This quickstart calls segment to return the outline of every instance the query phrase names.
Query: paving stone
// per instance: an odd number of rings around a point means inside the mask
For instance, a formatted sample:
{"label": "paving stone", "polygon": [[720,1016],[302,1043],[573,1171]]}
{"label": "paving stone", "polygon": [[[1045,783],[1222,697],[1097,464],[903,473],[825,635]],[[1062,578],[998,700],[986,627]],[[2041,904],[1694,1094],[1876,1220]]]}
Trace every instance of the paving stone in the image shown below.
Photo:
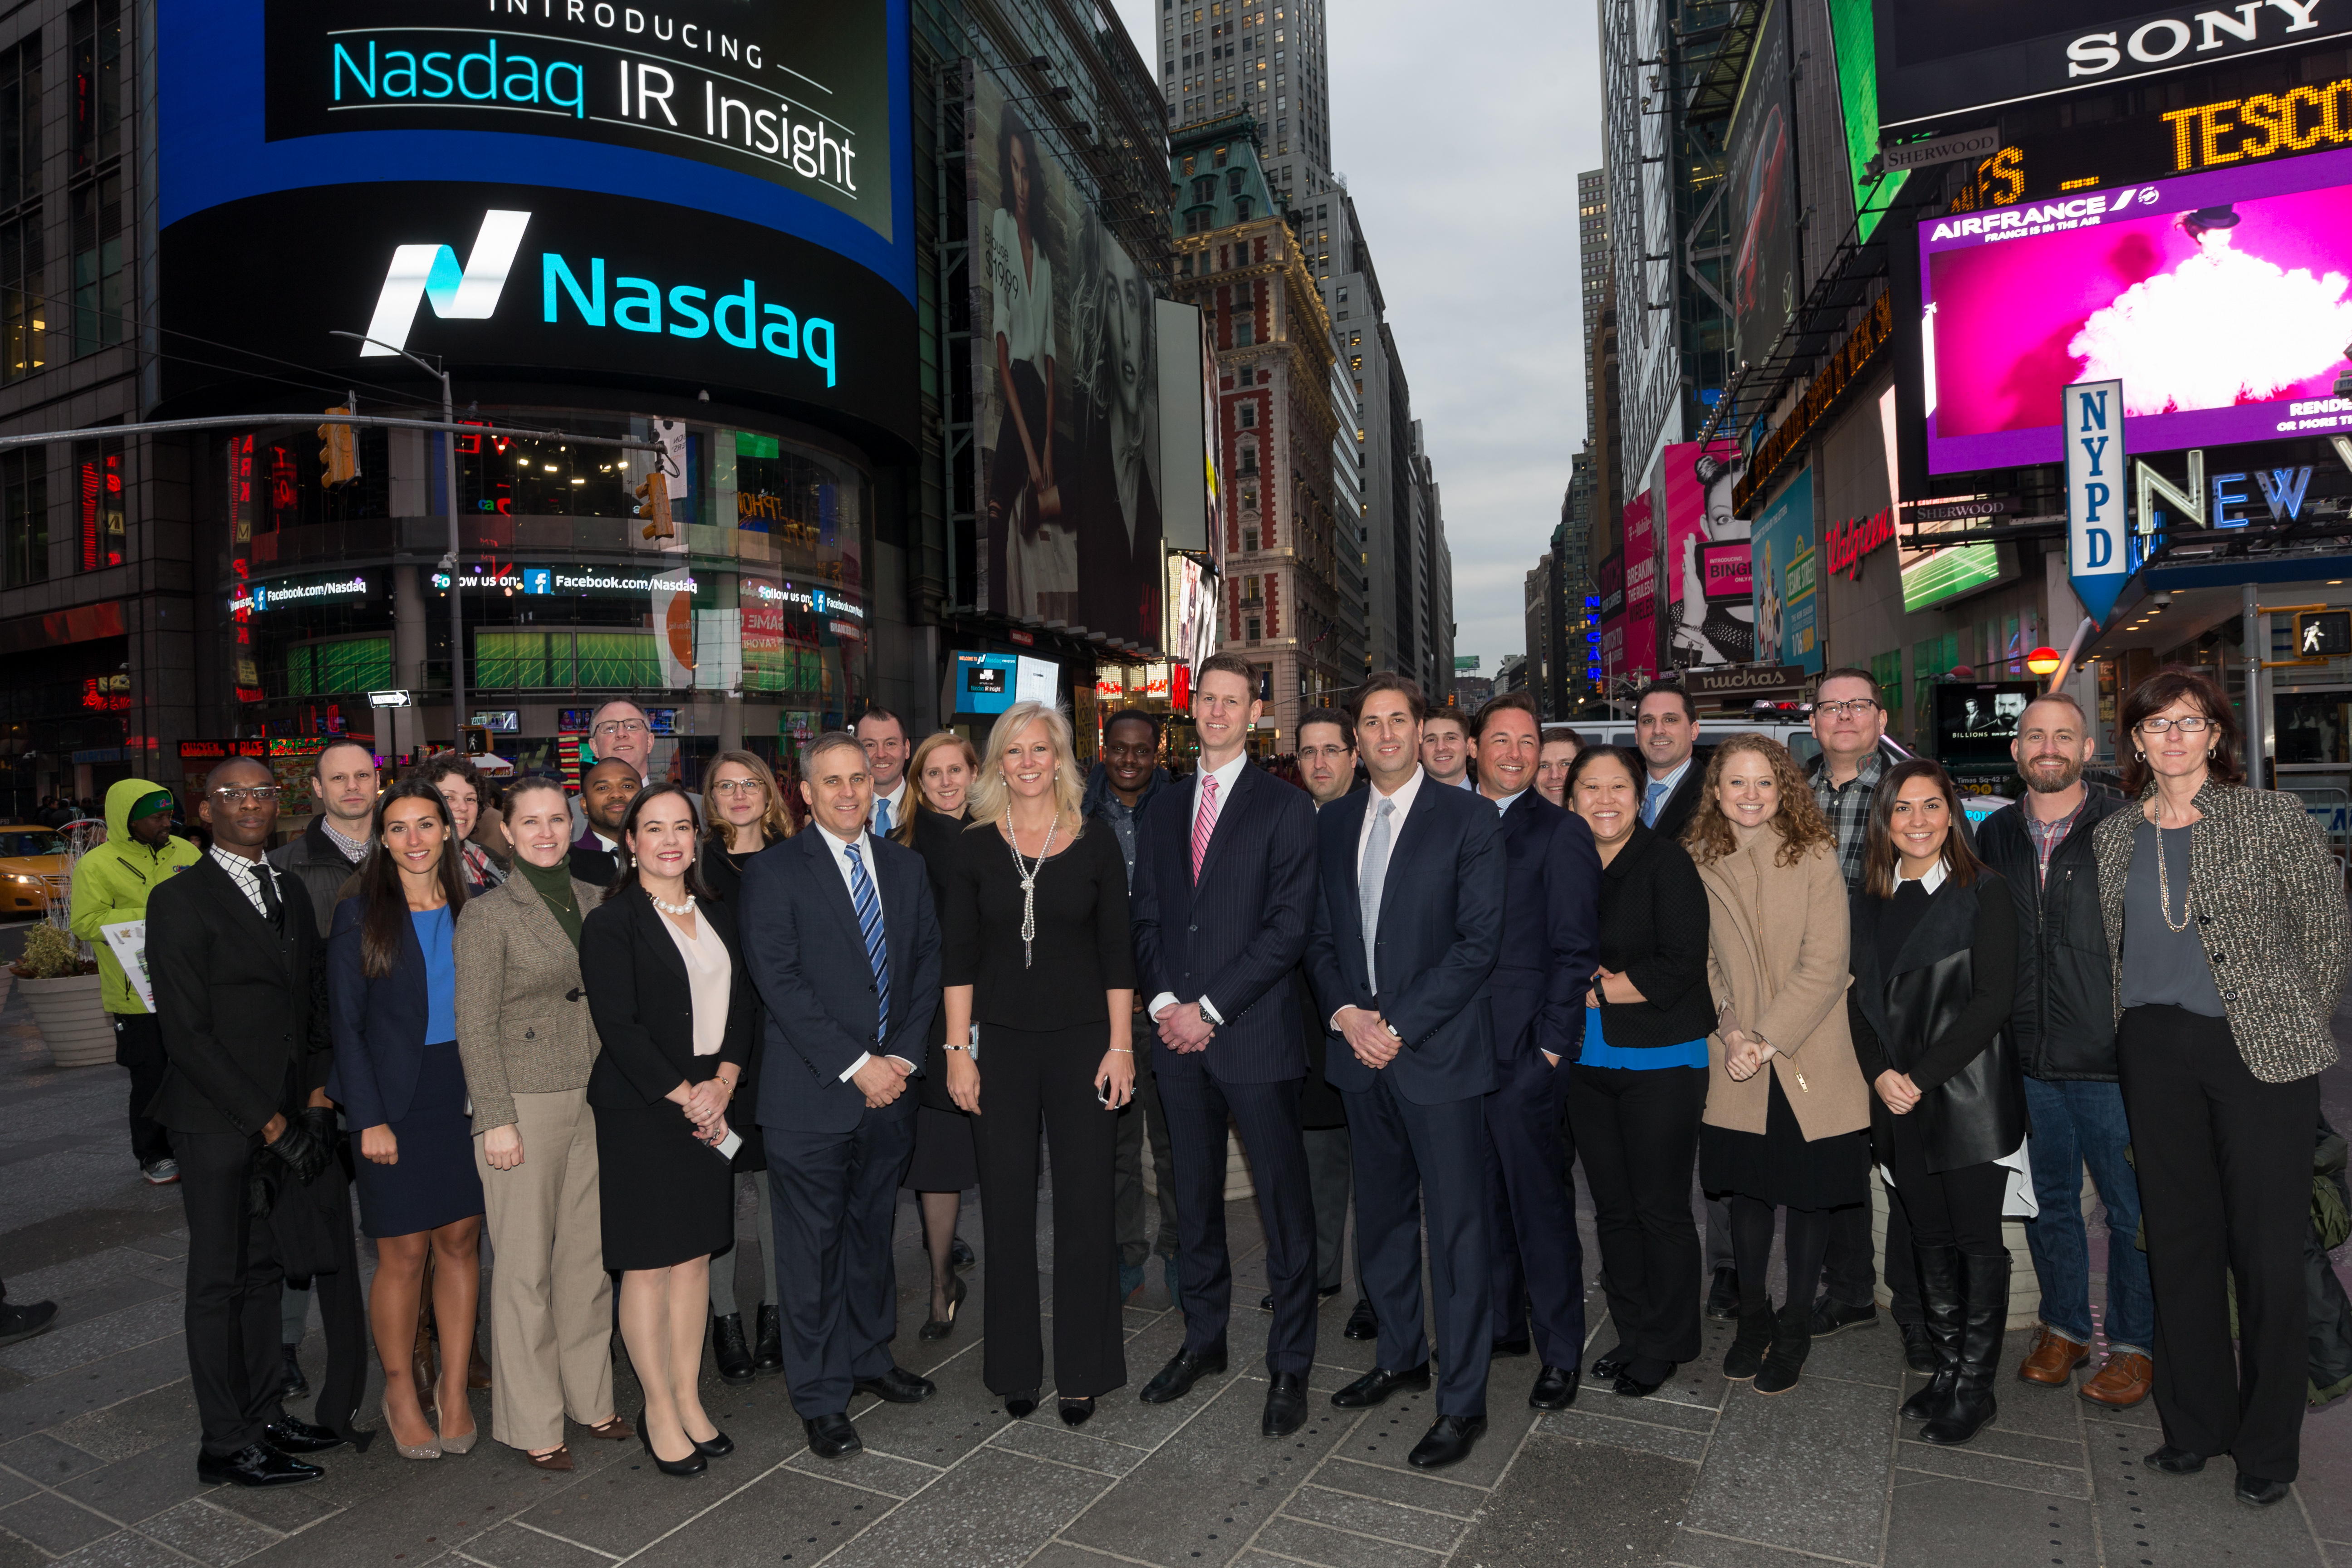
{"label": "paving stone", "polygon": [[184,1379],[49,1427],[47,1434],[109,1462],[147,1452],[168,1438],[184,1438],[192,1454],[197,1445],[200,1425],[190,1383]]}
{"label": "paving stone", "polygon": [[1544,1415],[1537,1429],[1549,1436],[1571,1438],[1671,1458],[1696,1464],[1705,1457],[1709,1434],[1679,1426],[1664,1426],[1617,1414],[1619,1409],[1638,1410],[1654,1402],[1620,1401],[1590,1412],[1579,1409]]}
{"label": "paving stone", "polygon": [[1646,1458],[1630,1467],[1612,1449],[1538,1432],[1530,1435],[1514,1459],[1507,1481],[1460,1541],[1450,1561],[1467,1568],[1559,1568],[1565,1561],[1580,1568],[1646,1568],[1659,1559],[1686,1503],[1696,1472],[1691,1466]]}
{"label": "paving stone", "polygon": [[1271,1568],[1281,1559],[1299,1559],[1328,1568],[1438,1568],[1446,1561],[1445,1554],[1392,1541],[1350,1532],[1279,1514],[1266,1522],[1255,1537],[1254,1549],[1238,1560],[1234,1568]]}
{"label": "paving stone", "polygon": [[2251,1510],[2234,1501],[2235,1468],[2226,1457],[2211,1460],[2200,1474],[2182,1478],[2145,1471],[2138,1461],[2143,1448],[2135,1445],[2127,1455],[2116,1453],[2113,1441],[2101,1445],[2095,1428],[2091,1476],[2111,1557],[2126,1564],[2151,1563],[2156,1568],[2198,1568],[2219,1563],[2263,1564],[2264,1568],[2306,1568],[2320,1562],[2319,1548],[2297,1502],[2307,1503],[2317,1489],[2297,1484],[2296,1495],[2268,1510]]}
{"label": "paving stone", "polygon": [[0,1528],[52,1553],[61,1554],[113,1531],[116,1525],[63,1498],[46,1492],[37,1492],[0,1510]]}
{"label": "paving stone", "polygon": [[38,1489],[32,1482],[10,1469],[0,1468],[0,1507],[4,1507]]}
{"label": "paving stone", "polygon": [[[973,1453],[914,1501],[895,1509],[842,1549],[826,1568],[1017,1568],[1064,1524],[1083,1511],[1108,1482],[1098,1476],[990,1447]],[[647,1562],[707,1563],[713,1560],[652,1553]]]}
{"label": "paving stone", "polygon": [[44,1486],[55,1486],[99,1467],[103,1463],[95,1456],[45,1432],[22,1438],[0,1447],[0,1463]]}
{"label": "paving stone", "polygon": [[2100,1559],[2089,1506],[2084,1501],[2037,1497],[2021,1508],[2013,1493],[1961,1479],[1897,1475],[1886,1531],[1887,1568],[2018,1568],[2023,1564],[2053,1563],[2057,1568],[2094,1568]]}
{"label": "paving stone", "polygon": [[142,1523],[140,1532],[215,1568],[241,1561],[275,1543],[280,1536],[243,1518],[211,1508],[202,1500],[190,1500]]}
{"label": "paving stone", "polygon": [[467,1541],[462,1549],[466,1556],[501,1568],[593,1568],[614,1562],[614,1558],[510,1522]]}
{"label": "paving stone", "polygon": [[992,1446],[1114,1476],[1127,1475],[1149,1457],[1149,1450],[1092,1435],[1094,1422],[1082,1431],[1031,1421],[1009,1423],[989,1441]]}
{"label": "paving stone", "polygon": [[56,1561],[30,1543],[0,1531],[0,1568],[47,1568],[47,1564]]}
{"label": "paving stone", "polygon": [[58,1425],[187,1379],[184,1345],[176,1334],[55,1375],[45,1377],[0,1396],[0,1444]]}
{"label": "paving stone", "polygon": [[1661,1568],[1820,1568],[1823,1563],[1838,1561],[1813,1554],[1784,1550],[1750,1541],[1717,1535],[1678,1527],[1660,1561]]}
{"label": "paving stone", "polygon": [[121,1531],[54,1561],[64,1568],[184,1568],[189,1560],[157,1541],[134,1531]]}
{"label": "paving stone", "polygon": [[1490,1489],[1457,1479],[1455,1468],[1426,1472],[1360,1463],[1335,1453],[1319,1469],[1311,1484],[1334,1490],[1360,1494],[1387,1501],[1469,1518],[1487,1502]]}
{"label": "paving stone", "polygon": [[133,1525],[213,1489],[197,1479],[194,1470],[199,1441],[193,1436],[91,1470],[57,1486],[62,1493],[121,1523]]}
{"label": "paving stone", "polygon": [[[1696,1528],[1854,1561],[1871,1561],[1876,1556],[1895,1402],[1894,1391],[1841,1382],[1807,1380],[1785,1395],[1765,1397],[1746,1390],[1727,1402],[1684,1521]],[[1802,1487],[1789,1484],[1791,1477],[1806,1478]]]}
{"label": "paving stone", "polygon": [[938,1467],[926,1465],[869,1448],[834,1459],[820,1458],[804,1446],[786,1461],[787,1468],[891,1498],[904,1499],[922,1490],[944,1472]]}
{"label": "paving stone", "polygon": [[1912,1474],[1924,1473],[2085,1500],[2090,1495],[2089,1478],[2080,1467],[2030,1462],[1976,1448],[1975,1445],[1950,1447],[1905,1441],[1897,1447],[1897,1486],[1906,1484]]}
{"label": "paving stone", "polygon": [[1415,1546],[1433,1552],[1449,1552],[1460,1539],[1469,1521],[1459,1516],[1432,1512],[1308,1485],[1302,1488],[1284,1505],[1283,1515],[1383,1541]]}

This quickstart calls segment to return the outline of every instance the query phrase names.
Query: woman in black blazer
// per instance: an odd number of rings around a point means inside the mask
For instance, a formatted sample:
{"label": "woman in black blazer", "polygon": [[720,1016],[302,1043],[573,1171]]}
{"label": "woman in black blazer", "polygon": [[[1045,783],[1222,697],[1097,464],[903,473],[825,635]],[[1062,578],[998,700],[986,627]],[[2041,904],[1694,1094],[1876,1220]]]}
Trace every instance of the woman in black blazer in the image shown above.
{"label": "woman in black blazer", "polygon": [[636,1429],[663,1474],[695,1475],[733,1447],[702,1410],[697,1387],[705,1335],[710,1258],[734,1237],[731,1152],[726,1111],[749,1054],[752,994],[730,910],[713,898],[695,866],[699,816],[681,787],[661,783],[638,793],[621,825],[622,872],[583,922],[580,956],[602,1049],[587,1088],[596,1123],[604,1263],[622,1272],[619,1324],[646,1401]]}
{"label": "woman in black blazer", "polygon": [[[931,1276],[929,1314],[919,1333],[924,1341],[948,1338],[968,1290],[954,1264],[954,1242],[963,1193],[980,1183],[973,1119],[950,1098],[944,1065],[920,1078],[913,1153],[902,1184],[918,1194]],[[978,755],[971,742],[952,731],[939,731],[920,742],[908,767],[919,802],[890,837],[922,855],[930,878],[935,909],[946,908],[948,870],[969,816],[967,795],[978,773]]]}
{"label": "woman in black blazer", "polygon": [[1961,807],[1949,776],[1935,762],[1906,762],[1885,773],[1873,795],[1861,885],[1852,897],[1850,1018],[1856,1058],[1872,1089],[1872,1141],[1908,1225],[1937,1370],[1932,1382],[1902,1406],[1903,1417],[1925,1422],[1921,1440],[1946,1445],[1968,1443],[1996,1412],[1993,1383],[2007,1320],[2011,1258],[2002,1241],[2002,1214],[2011,1171],[1999,1163],[2015,1154],[2026,1137],[2026,1111],[2020,1068],[2009,1033],[2017,958],[2015,909],[2006,881],[1979,860],[1960,831]]}
{"label": "woman in black blazer", "polygon": [[[328,975],[336,1049],[326,1091],[343,1109],[362,1156],[355,1167],[363,1229],[378,1242],[379,1264],[371,1290],[370,1322],[385,1373],[384,1422],[403,1457],[425,1460],[470,1450],[478,1436],[466,1393],[479,1286],[479,1237],[486,1200],[473,1157],[463,1066],[456,1040],[454,926],[466,898],[451,812],[431,784],[410,780],[382,795],[373,815],[375,850],[358,874],[359,892],[338,904],[329,942]],[[444,1327],[436,1427],[413,1372],[428,1256],[435,1317]]]}
{"label": "woman in black blazer", "polygon": [[1584,1040],[1568,1083],[1567,1111],[1591,1193],[1612,1315],[1621,1341],[1591,1365],[1595,1379],[1613,1378],[1617,1394],[1646,1396],[1699,1352],[1701,1248],[1688,1197],[1708,1079],[1706,1037],[1715,1022],[1706,973],[1709,902],[1696,869],[1682,847],[1640,825],[1643,765],[1619,747],[1593,747],[1575,757],[1566,784],[1566,799],[1591,828],[1603,868],[1599,901],[1600,969],[1588,992]]}

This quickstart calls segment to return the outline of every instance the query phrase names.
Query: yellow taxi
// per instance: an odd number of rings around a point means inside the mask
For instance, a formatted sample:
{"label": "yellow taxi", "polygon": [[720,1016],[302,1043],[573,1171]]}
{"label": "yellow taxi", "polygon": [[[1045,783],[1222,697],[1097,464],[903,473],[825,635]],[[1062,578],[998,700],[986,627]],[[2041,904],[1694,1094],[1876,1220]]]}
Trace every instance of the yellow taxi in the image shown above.
{"label": "yellow taxi", "polygon": [[57,829],[29,825],[0,825],[0,916],[39,916],[47,910],[50,887],[64,888],[68,871],[68,848],[65,835]]}

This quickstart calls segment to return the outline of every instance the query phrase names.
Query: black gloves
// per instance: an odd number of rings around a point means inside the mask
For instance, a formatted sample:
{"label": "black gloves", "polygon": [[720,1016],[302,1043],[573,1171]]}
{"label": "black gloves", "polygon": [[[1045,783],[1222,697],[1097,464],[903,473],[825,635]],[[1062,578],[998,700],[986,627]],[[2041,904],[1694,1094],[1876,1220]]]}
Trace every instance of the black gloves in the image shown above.
{"label": "black gloves", "polygon": [[332,1108],[307,1107],[290,1120],[278,1141],[267,1147],[278,1158],[296,1184],[308,1186],[322,1171],[333,1153],[335,1130]]}

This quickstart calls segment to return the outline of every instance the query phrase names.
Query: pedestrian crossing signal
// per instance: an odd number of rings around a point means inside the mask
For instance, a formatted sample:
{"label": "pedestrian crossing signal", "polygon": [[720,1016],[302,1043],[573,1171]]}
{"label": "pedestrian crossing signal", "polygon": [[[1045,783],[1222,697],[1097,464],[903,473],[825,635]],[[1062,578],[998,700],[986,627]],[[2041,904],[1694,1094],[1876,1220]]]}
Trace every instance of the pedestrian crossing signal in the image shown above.
{"label": "pedestrian crossing signal", "polygon": [[2352,609],[2298,613],[2297,618],[2297,658],[2330,658],[2352,656]]}

